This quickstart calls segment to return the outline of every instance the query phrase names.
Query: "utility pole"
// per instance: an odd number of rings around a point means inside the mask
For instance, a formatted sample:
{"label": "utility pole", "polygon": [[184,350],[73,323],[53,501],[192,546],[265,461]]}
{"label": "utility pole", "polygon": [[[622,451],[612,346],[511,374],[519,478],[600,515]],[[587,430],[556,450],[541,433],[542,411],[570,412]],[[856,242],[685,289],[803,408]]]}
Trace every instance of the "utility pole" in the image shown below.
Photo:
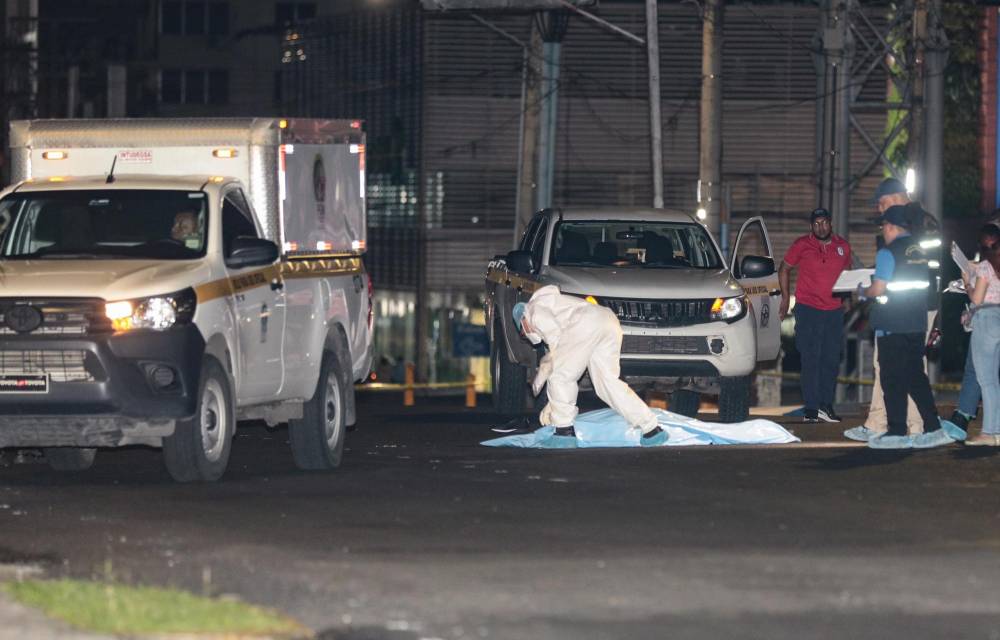
{"label": "utility pole", "polygon": [[654,196],[653,201],[653,208],[663,208],[664,204],[662,144],[661,103],[658,32],[658,21],[657,0],[646,0],[647,54],[648,60],[649,94],[652,171]]}
{"label": "utility pole", "polygon": [[551,207],[553,203],[555,164],[555,155],[560,77],[560,64],[561,42],[565,35],[568,25],[568,14],[561,10],[537,12],[533,18],[542,40],[542,70],[540,104],[540,124],[538,136],[537,165],[537,179],[535,195],[535,210]]}
{"label": "utility pole", "polygon": [[940,19],[941,13],[941,0],[932,0],[929,8],[928,23],[928,47],[926,51],[927,60],[925,79],[925,137],[924,141],[922,202],[925,209],[940,219],[943,217],[943,159],[944,83],[945,61],[948,44]]}
{"label": "utility pole", "polygon": [[702,74],[699,177],[697,193],[699,210],[698,215],[718,238],[728,240],[728,220],[722,220],[722,170],[721,163],[722,141],[722,88],[723,0],[706,0],[703,5]]}
{"label": "utility pole", "polygon": [[925,102],[928,31],[928,0],[915,0],[912,28],[914,51],[911,88],[912,94],[912,102],[907,153],[911,169],[917,172],[916,196],[919,201],[925,189],[926,178],[923,174],[926,144]]}
{"label": "utility pole", "polygon": [[540,104],[541,93],[540,84],[542,73],[543,47],[541,28],[537,21],[533,20],[529,45],[523,49],[521,121],[516,203],[516,216],[514,228],[513,247],[517,243],[535,211],[538,141],[541,109]]}
{"label": "utility pole", "polygon": [[854,0],[824,0],[822,19],[822,33],[824,60],[822,74],[821,141],[819,165],[820,181],[820,205],[833,213],[834,233],[849,238],[850,193],[853,186],[850,162],[851,112],[853,94],[851,65],[853,49],[853,40],[849,26],[849,16]]}

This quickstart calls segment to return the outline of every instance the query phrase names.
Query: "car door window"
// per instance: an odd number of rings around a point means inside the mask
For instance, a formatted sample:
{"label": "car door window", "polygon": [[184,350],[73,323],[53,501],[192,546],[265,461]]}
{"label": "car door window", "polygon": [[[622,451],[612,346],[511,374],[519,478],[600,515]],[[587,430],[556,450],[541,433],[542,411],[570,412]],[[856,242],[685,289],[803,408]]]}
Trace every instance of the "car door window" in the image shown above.
{"label": "car door window", "polygon": [[238,237],[258,237],[256,227],[248,211],[243,210],[235,201],[231,193],[224,198],[222,208],[222,234],[224,255],[228,257],[231,253],[233,241]]}
{"label": "car door window", "polygon": [[743,259],[748,256],[752,256],[771,257],[766,238],[764,228],[760,222],[754,221],[745,228],[743,233],[736,248],[735,275],[738,278],[742,277],[741,267]]}
{"label": "car door window", "polygon": [[536,273],[541,267],[548,225],[544,224],[544,217],[538,226],[530,248],[532,255],[532,264]]}
{"label": "car door window", "polygon": [[542,219],[541,216],[535,216],[530,222],[522,237],[518,247],[519,250],[530,250],[530,248],[534,239]]}
{"label": "car door window", "polygon": [[231,199],[234,205],[241,210],[242,213],[252,221],[253,220],[252,209],[242,189],[232,189],[227,195],[227,198]]}

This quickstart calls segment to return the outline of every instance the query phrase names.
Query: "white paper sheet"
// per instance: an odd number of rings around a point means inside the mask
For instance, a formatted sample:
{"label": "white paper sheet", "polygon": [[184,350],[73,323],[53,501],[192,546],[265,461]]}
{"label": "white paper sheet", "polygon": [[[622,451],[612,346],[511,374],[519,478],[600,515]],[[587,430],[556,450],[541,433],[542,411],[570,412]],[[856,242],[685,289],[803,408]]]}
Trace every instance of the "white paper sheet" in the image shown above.
{"label": "white paper sheet", "polygon": [[833,287],[833,292],[837,293],[852,292],[856,290],[859,284],[866,287],[870,286],[872,276],[874,273],[874,269],[852,269],[843,271],[838,278]]}
{"label": "white paper sheet", "polygon": [[964,272],[970,275],[973,275],[975,271],[975,267],[972,262],[970,262],[964,253],[953,240],[951,247],[951,256],[956,265]]}

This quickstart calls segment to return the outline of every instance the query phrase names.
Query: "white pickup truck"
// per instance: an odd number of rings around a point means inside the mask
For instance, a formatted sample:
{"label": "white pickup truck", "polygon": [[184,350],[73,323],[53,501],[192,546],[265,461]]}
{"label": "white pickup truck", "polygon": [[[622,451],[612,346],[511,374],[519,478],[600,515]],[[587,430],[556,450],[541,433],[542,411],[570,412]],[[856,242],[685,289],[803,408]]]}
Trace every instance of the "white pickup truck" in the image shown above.
{"label": "white pickup truck", "polygon": [[355,423],[353,382],[367,376],[372,358],[372,291],[361,257],[365,246],[364,137],[359,121],[251,119],[109,120],[17,121],[10,126],[15,183],[0,194],[0,447],[42,447],[52,468],[79,471],[92,465],[97,448],[136,445],[162,447],[168,472],[178,482],[217,481],[226,469],[238,419],[262,419],[272,426],[288,421],[293,459],[302,469],[330,469],[340,465],[346,428]]}
{"label": "white pickup truck", "polygon": [[719,394],[719,418],[727,423],[746,420],[750,397],[750,374],[759,362],[776,360],[780,348],[778,310],[780,291],[770,241],[763,221],[757,216],[743,224],[728,264],[708,230],[687,214],[659,209],[545,209],[534,216],[515,250],[490,262],[487,269],[485,311],[490,340],[494,403],[497,410],[511,415],[524,410],[528,376],[537,366],[538,352],[517,330],[510,315],[514,303],[527,300],[540,286],[557,285],[561,291],[610,308],[618,317],[624,332],[621,361],[622,377],[633,383],[651,383],[672,391],[669,410],[689,416],[697,414],[701,393]]}

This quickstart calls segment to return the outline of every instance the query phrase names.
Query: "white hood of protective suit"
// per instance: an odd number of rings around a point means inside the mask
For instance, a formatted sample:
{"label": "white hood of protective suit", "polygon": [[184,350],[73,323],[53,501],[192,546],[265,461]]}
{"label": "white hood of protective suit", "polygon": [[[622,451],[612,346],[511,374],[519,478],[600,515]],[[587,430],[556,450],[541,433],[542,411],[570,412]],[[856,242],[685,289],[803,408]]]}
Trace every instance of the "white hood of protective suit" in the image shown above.
{"label": "white hood of protective suit", "polygon": [[537,290],[532,296],[526,306],[525,317],[534,331],[525,335],[534,344],[544,341],[552,351],[556,349],[564,327],[571,326],[574,322],[572,316],[582,308],[588,307],[592,304],[576,297],[561,294],[559,288],[553,285],[548,285]]}

